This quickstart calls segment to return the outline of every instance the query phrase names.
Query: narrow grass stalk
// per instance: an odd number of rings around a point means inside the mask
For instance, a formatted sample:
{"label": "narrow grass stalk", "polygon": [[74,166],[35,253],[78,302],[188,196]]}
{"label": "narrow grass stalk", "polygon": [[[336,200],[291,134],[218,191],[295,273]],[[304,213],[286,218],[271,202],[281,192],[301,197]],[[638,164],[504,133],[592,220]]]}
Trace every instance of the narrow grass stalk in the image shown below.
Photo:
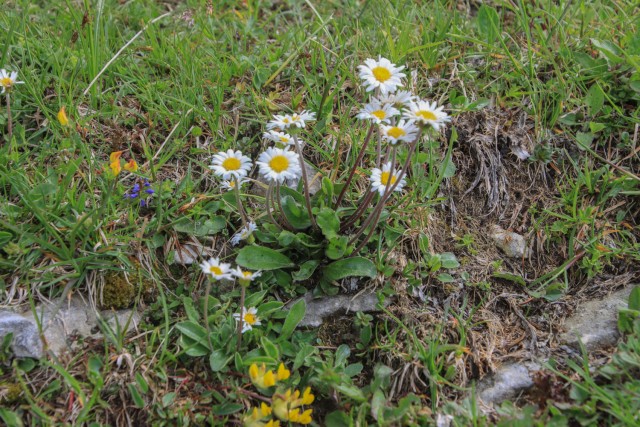
{"label": "narrow grass stalk", "polygon": [[243,313],[244,315],[245,292],[246,291],[245,286],[241,285],[240,309],[240,313],[237,330],[237,334],[238,334],[236,350],[239,351],[241,346],[242,340],[242,333],[244,318]]}
{"label": "narrow grass stalk", "polygon": [[346,192],[352,180],[356,170],[361,161],[364,156],[367,147],[370,141],[375,125],[372,123],[366,136],[364,142],[362,146],[359,154],[351,170],[342,190],[341,191],[336,202],[335,207],[339,207],[340,204],[343,199]]}
{"label": "narrow grass stalk", "polygon": [[375,193],[369,189],[367,189],[367,193],[358,203],[358,207],[354,213],[345,221],[343,225],[341,225],[340,232],[343,232],[357,221],[362,215],[371,202],[373,198]]}
{"label": "narrow grass stalk", "polygon": [[313,228],[318,228],[314,217],[312,213],[310,197],[309,192],[309,186],[305,163],[301,147],[297,138],[294,133],[293,138],[299,158],[302,176],[304,193],[305,200],[306,206],[310,220],[312,224]]}
{"label": "narrow grass stalk", "polygon": [[204,304],[203,308],[204,312],[204,319],[205,327],[207,334],[207,339],[210,351],[213,351],[213,345],[211,339],[211,332],[208,317],[208,308],[209,296],[211,288],[211,280],[207,279],[207,283],[206,287]]}

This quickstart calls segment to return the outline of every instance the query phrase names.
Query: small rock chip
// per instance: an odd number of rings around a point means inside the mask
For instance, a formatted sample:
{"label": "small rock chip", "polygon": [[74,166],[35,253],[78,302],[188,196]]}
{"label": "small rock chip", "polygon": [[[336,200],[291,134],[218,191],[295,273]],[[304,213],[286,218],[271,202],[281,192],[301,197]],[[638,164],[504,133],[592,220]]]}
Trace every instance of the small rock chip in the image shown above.
{"label": "small rock chip", "polygon": [[477,387],[479,399],[486,404],[495,403],[499,403],[507,399],[511,399],[521,392],[530,388],[534,385],[533,378],[533,372],[541,369],[537,363],[530,362],[518,363],[504,366],[499,369],[492,375],[482,379]]}
{"label": "small rock chip", "polygon": [[[364,312],[369,312],[378,311],[377,305],[379,300],[374,292],[364,292],[356,295],[340,295],[325,297],[314,299],[311,293],[307,293],[303,298],[307,304],[305,316],[298,326],[303,327],[318,327],[322,325],[324,319],[338,313],[345,313],[349,312],[354,313],[359,311]],[[390,302],[386,299],[385,305]]]}
{"label": "small rock chip", "polygon": [[491,236],[496,244],[508,257],[517,258],[522,258],[528,256],[529,252],[527,247],[525,238],[521,235],[513,232],[506,231],[496,224],[491,231]]}
{"label": "small rock chip", "polygon": [[15,357],[22,358],[41,358],[43,354],[43,345],[41,341],[36,323],[15,313],[7,311],[0,311],[0,340],[3,340],[5,336],[12,332],[13,336],[11,348]]}

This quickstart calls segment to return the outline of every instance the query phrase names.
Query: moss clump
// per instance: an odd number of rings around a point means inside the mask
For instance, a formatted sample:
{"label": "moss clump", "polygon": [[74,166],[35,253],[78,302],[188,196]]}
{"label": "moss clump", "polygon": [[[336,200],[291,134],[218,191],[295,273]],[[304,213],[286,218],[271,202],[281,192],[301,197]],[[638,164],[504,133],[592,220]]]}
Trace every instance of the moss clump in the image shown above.
{"label": "moss clump", "polygon": [[101,306],[105,309],[122,309],[130,307],[134,303],[137,293],[136,288],[127,278],[123,272],[114,272],[106,274],[104,285],[102,292]]}
{"label": "moss clump", "polygon": [[155,286],[153,282],[145,277],[140,269],[126,276],[123,271],[113,272],[106,274],[102,291],[102,297],[100,303],[101,309],[116,309],[116,310],[128,308],[133,305],[139,293],[141,298],[148,302],[153,299],[155,292]]}
{"label": "moss clump", "polygon": [[22,393],[22,389],[20,383],[13,383],[5,382],[0,384],[0,404],[6,405],[18,402]]}

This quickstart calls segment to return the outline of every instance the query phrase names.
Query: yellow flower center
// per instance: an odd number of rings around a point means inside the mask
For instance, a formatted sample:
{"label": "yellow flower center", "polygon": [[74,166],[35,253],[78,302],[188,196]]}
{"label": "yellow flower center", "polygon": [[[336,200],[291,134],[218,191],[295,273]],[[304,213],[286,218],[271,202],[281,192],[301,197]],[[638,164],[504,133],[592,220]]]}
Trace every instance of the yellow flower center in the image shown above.
{"label": "yellow flower center", "polygon": [[216,266],[211,266],[210,268],[210,272],[216,275],[222,275],[223,273],[222,269],[220,267]]}
{"label": "yellow flower center", "polygon": [[248,278],[250,278],[252,275],[252,273],[248,271],[244,271],[246,272],[242,272],[243,277]]}
{"label": "yellow flower center", "polygon": [[288,144],[289,140],[289,138],[282,136],[279,137],[280,142],[287,144]]}
{"label": "yellow flower center", "polygon": [[282,123],[288,124],[290,121],[288,117],[285,117],[282,121],[284,122]]}
{"label": "yellow flower center", "polygon": [[0,86],[2,86],[6,88],[11,87],[13,83],[13,80],[9,77],[5,77],[1,79],[0,80]]}
{"label": "yellow flower center", "polygon": [[257,319],[255,315],[251,313],[245,313],[244,320],[244,322],[250,325],[254,325],[256,323]]}
{"label": "yellow flower center", "polygon": [[238,170],[240,169],[241,165],[241,161],[238,159],[234,157],[230,157],[226,159],[222,162],[222,166],[227,170],[233,171]]}
{"label": "yellow flower center", "polygon": [[387,135],[397,139],[402,136],[406,135],[406,133],[402,128],[398,127],[392,127],[387,131]]}
{"label": "yellow flower center", "polygon": [[282,155],[276,155],[278,156],[274,156],[269,162],[269,165],[271,169],[278,173],[285,171],[289,168],[289,161],[286,156]]}
{"label": "yellow flower center", "polygon": [[374,76],[379,82],[383,83],[391,78],[391,72],[386,68],[378,66],[372,69],[372,72]]}
{"label": "yellow flower center", "polygon": [[386,118],[386,114],[384,110],[378,110],[371,112],[371,116],[372,115],[381,120],[385,119]]}
{"label": "yellow flower center", "polygon": [[395,183],[397,180],[397,176],[395,175],[391,175],[390,172],[386,171],[385,171],[383,172],[382,172],[380,180],[382,184],[386,186],[389,180],[390,174],[391,176],[391,185],[395,184]]}
{"label": "yellow flower center", "polygon": [[427,110],[421,110],[417,112],[416,111],[416,116],[420,117],[426,120],[437,120],[437,119],[436,115],[432,112]]}

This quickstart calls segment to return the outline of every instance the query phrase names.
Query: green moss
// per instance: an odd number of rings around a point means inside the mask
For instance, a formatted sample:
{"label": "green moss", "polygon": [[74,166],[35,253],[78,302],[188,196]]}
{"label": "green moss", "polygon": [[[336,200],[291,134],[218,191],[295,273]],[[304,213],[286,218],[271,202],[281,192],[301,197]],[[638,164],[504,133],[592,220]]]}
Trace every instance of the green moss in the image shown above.
{"label": "green moss", "polygon": [[155,294],[155,284],[144,276],[141,270],[128,273],[128,278],[123,271],[113,272],[108,273],[105,277],[104,286],[102,290],[101,309],[124,309],[132,306],[138,296],[149,302]]}
{"label": "green moss", "polygon": [[18,383],[11,383],[5,382],[0,384],[0,404],[11,404],[19,401],[22,393],[22,386]]}

